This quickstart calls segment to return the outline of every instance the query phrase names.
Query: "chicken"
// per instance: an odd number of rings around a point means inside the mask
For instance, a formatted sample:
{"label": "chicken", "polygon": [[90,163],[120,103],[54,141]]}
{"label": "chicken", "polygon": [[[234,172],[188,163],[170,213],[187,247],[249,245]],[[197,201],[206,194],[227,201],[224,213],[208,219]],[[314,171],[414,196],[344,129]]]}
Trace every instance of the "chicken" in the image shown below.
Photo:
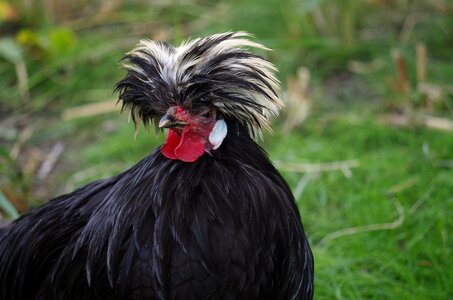
{"label": "chicken", "polygon": [[14,221],[0,237],[0,299],[270,299],[313,299],[313,259],[296,204],[288,185],[275,168],[262,148],[256,143],[263,129],[270,129],[270,119],[283,105],[277,94],[278,81],[274,76],[275,66],[247,49],[265,47],[250,40],[248,34],[241,32],[228,32],[184,42],[178,48],[163,42],[143,40],[122,59],[122,66],[128,74],[115,86],[124,109],[129,109],[136,126],[153,124],[169,130],[165,142],[136,165],[116,176],[91,183],[71,193],[56,198]]}

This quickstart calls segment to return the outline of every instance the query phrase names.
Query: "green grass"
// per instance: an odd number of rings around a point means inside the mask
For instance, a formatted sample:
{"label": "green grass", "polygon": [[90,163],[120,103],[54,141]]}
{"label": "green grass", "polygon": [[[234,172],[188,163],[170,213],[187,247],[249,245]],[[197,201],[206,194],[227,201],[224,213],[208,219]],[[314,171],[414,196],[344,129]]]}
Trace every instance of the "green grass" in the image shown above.
{"label": "green grass", "polygon": [[[301,132],[294,133],[290,138],[277,136],[268,147],[273,160],[320,162],[355,159],[360,160],[360,166],[352,170],[353,177],[349,179],[340,172],[332,172],[310,177],[309,182],[298,201],[305,225],[314,246],[317,276],[317,299],[447,299],[453,292],[449,284],[453,279],[448,264],[443,263],[453,257],[451,253],[453,244],[448,234],[453,225],[451,214],[453,202],[453,170],[442,166],[442,160],[451,159],[453,140],[450,134],[430,132],[422,129],[412,130],[389,129],[366,118],[357,118],[352,122],[343,117],[331,122],[321,131],[310,127],[320,124],[313,119]],[[333,232],[346,228],[355,227],[362,228],[370,224],[392,223],[399,218],[395,203],[402,206],[404,217],[402,224],[394,229],[358,233],[337,238],[326,244],[318,243],[325,237]],[[284,173],[293,188],[303,175]]]}
{"label": "green grass", "polygon": [[[316,299],[449,299],[453,297],[453,274],[450,270],[453,247],[451,235],[453,228],[453,136],[452,132],[430,130],[422,126],[396,128],[379,122],[380,113],[412,111],[414,115],[431,114],[452,119],[453,96],[451,91],[453,32],[453,9],[449,1],[345,1],[311,0],[253,1],[207,1],[203,2],[177,1],[171,5],[147,6],[144,2],[132,1],[100,19],[84,16],[55,25],[44,11],[30,10],[12,24],[0,23],[10,39],[16,39],[24,29],[31,31],[17,46],[23,50],[19,60],[27,65],[30,100],[22,99],[16,79],[15,62],[0,45],[0,188],[12,190],[30,206],[36,206],[51,197],[74,189],[93,180],[113,175],[134,164],[162,142],[164,136],[142,131],[135,140],[133,125],[127,122],[127,114],[112,113],[67,121],[61,120],[61,113],[66,109],[84,104],[116,99],[111,90],[124,73],[117,68],[118,61],[140,38],[161,36],[171,42],[179,42],[186,37],[230,30],[246,30],[256,35],[256,39],[275,50],[266,54],[280,69],[279,77],[284,88],[287,78],[303,65],[311,71],[310,96],[313,106],[308,120],[288,135],[280,134],[281,122],[275,121],[275,135],[266,134],[262,144],[275,162],[308,163],[325,163],[357,159],[359,166],[350,169],[352,176],[336,171],[303,174],[281,170],[297,197],[303,221],[314,251],[316,263]],[[416,63],[415,44],[425,42],[428,52],[427,81],[442,89],[443,95],[430,112],[420,102],[424,96],[416,90]],[[42,180],[36,178],[36,165],[57,141],[65,144],[65,151],[48,177]],[[390,52],[398,48],[407,61],[411,90],[405,93],[391,88],[397,74]],[[20,143],[24,128],[34,128],[33,134],[24,141],[17,159],[9,157],[12,149]],[[372,66],[362,73],[354,72],[350,67],[353,62]],[[414,28],[407,27],[408,17],[415,17]],[[351,230],[352,234],[334,237],[345,230]]]}

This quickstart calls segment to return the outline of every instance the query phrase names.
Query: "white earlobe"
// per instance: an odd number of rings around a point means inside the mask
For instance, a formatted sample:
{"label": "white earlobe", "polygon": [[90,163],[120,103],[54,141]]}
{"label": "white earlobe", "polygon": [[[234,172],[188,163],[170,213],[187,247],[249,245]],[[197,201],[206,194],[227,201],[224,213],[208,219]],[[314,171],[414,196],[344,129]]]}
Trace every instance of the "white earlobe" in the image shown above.
{"label": "white earlobe", "polygon": [[227,134],[227,126],[226,122],[222,119],[218,120],[217,120],[209,136],[209,141],[212,146],[212,149],[215,150],[219,148]]}

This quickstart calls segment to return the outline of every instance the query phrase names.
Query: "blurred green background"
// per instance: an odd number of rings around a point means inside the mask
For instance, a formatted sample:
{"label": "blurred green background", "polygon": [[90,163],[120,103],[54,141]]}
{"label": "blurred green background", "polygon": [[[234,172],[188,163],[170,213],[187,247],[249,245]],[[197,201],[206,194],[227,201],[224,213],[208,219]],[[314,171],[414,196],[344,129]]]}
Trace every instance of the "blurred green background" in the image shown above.
{"label": "blurred green background", "polygon": [[186,38],[233,30],[243,30],[254,34],[256,40],[274,50],[263,54],[277,65],[282,86],[281,94],[288,107],[274,123],[275,134],[266,134],[262,143],[293,189],[316,259],[316,299],[453,299],[452,247],[453,207],[453,2],[448,0],[359,0],[212,1],[40,0],[0,1],[0,220],[10,219],[62,193],[68,192],[90,181],[115,174],[134,164],[160,144],[164,136],[141,130],[135,140],[133,124],[128,123],[127,113],[120,114],[112,86],[125,75],[118,67],[118,60],[142,38],[158,39],[178,44]]}

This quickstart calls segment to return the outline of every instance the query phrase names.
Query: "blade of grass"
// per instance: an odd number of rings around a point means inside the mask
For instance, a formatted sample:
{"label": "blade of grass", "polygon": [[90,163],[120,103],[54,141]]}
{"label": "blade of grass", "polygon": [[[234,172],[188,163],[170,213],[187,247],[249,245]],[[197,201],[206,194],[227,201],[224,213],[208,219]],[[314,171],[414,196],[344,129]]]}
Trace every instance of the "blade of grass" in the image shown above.
{"label": "blade of grass", "polygon": [[19,217],[19,214],[14,206],[11,204],[2,191],[0,191],[0,209],[2,209],[10,218],[15,219]]}

